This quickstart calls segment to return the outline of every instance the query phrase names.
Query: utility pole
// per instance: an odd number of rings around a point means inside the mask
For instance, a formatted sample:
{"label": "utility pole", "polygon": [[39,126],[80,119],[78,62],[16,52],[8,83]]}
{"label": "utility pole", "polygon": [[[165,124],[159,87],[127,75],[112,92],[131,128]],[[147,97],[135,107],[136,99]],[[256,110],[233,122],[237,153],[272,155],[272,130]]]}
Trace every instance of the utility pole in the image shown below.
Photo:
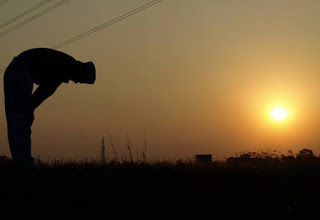
{"label": "utility pole", "polygon": [[127,130],[127,142],[128,140],[127,146],[129,153],[130,158],[130,162],[133,163],[133,160],[131,150],[130,142],[128,132]]}
{"label": "utility pole", "polygon": [[102,137],[101,152],[101,164],[105,164],[106,163],[105,150],[104,140],[104,136]]}

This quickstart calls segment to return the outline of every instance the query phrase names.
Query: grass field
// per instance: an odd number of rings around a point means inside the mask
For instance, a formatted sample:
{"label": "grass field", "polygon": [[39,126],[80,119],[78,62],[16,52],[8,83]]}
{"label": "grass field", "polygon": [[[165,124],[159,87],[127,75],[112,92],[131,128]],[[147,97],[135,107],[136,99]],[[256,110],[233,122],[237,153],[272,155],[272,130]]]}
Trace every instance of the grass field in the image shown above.
{"label": "grass field", "polygon": [[174,217],[193,217],[198,219],[207,215],[212,219],[222,216],[226,217],[239,217],[259,219],[275,217],[290,218],[298,217],[318,219],[320,215],[320,158],[305,152],[298,155],[292,156],[277,156],[248,153],[223,161],[214,161],[210,163],[198,163],[192,160],[167,162],[138,162],[134,163],[124,162],[119,163],[109,162],[103,165],[95,161],[80,161],[76,162],[58,161],[49,163],[39,162],[37,166],[31,169],[15,167],[1,160],[0,169],[0,207],[2,215],[38,217],[71,218],[79,217],[106,218],[113,216],[123,217],[156,219]]}

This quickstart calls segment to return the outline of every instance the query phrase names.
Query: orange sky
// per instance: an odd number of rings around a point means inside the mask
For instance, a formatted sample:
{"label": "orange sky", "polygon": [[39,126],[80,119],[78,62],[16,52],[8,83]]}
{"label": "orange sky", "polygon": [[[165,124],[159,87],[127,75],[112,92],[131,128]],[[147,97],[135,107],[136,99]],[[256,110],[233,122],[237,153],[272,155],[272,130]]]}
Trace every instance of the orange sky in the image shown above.
{"label": "orange sky", "polygon": [[[112,136],[119,154],[127,158],[126,141],[126,131],[128,131],[134,152],[141,150],[145,136],[148,144],[148,154],[151,158],[190,157],[198,153],[211,153],[215,159],[222,159],[241,151],[275,149],[285,152],[290,148],[295,152],[303,148],[309,148],[318,153],[320,149],[320,102],[318,97],[320,93],[320,49],[320,2],[315,0],[229,0],[165,0],[160,4],[60,49],[81,61],[93,61],[97,69],[96,85],[76,85],[71,82],[63,85],[36,110],[32,136],[32,155],[43,157],[89,157],[98,155],[102,135],[106,137],[107,153],[112,157],[108,136]],[[0,68],[5,67],[14,56],[27,49],[38,47],[51,47],[148,2],[144,0],[76,1],[72,0],[64,5],[28,24],[0,38]],[[9,1],[0,6],[0,24],[37,4],[40,0],[21,1]],[[2,91],[0,98],[0,154],[9,155]],[[271,108],[282,105],[289,113],[287,119],[279,123],[269,119]]]}

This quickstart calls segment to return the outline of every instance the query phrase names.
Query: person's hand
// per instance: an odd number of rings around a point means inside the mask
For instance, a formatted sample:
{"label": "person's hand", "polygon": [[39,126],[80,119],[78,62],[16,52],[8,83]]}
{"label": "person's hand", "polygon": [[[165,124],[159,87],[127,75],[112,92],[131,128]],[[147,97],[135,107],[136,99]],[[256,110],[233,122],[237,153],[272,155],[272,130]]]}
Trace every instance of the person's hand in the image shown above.
{"label": "person's hand", "polygon": [[32,126],[34,119],[34,110],[31,110],[28,116],[27,121],[27,126],[30,127]]}

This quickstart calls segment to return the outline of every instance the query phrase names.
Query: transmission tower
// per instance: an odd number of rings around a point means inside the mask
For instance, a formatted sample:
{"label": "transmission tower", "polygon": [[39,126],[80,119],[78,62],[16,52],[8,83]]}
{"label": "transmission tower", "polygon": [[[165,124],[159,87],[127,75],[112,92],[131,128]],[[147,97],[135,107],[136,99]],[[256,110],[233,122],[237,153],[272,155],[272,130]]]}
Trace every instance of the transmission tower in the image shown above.
{"label": "transmission tower", "polygon": [[104,136],[102,137],[101,150],[101,164],[105,164],[106,163],[105,150],[104,140]]}

